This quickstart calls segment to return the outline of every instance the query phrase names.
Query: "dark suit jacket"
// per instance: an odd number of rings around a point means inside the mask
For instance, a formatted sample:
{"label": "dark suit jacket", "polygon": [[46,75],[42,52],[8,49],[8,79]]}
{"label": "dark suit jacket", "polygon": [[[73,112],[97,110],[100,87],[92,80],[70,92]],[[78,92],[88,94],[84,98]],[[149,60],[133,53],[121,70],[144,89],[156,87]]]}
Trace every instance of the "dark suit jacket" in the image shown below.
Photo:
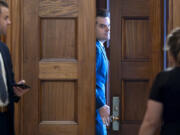
{"label": "dark suit jacket", "polygon": [[17,97],[13,91],[13,86],[15,83],[14,79],[14,75],[12,67],[12,63],[10,53],[8,48],[4,43],[0,42],[0,52],[1,52],[4,63],[6,74],[7,83],[9,98],[8,112],[10,124],[10,131],[11,135],[14,135],[14,102],[18,102],[19,101],[19,97]]}

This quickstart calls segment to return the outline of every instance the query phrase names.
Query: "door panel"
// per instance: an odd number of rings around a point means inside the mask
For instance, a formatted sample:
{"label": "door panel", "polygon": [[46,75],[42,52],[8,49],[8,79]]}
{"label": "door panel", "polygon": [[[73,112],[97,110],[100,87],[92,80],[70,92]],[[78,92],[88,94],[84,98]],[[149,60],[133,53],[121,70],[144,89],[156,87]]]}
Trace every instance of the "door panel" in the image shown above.
{"label": "door panel", "polygon": [[[161,9],[160,7],[161,3],[154,0],[149,1],[145,0],[112,0],[110,6],[111,4],[111,30],[110,63],[110,80],[111,100],[113,96],[120,97],[120,116],[119,114],[120,122],[119,131],[110,131],[110,135],[137,135],[138,133],[139,127],[144,116],[147,101],[152,81],[156,73],[162,69],[162,55],[161,42],[158,41],[161,39],[161,30],[160,13]],[[157,14],[154,13],[157,12]]]}
{"label": "door panel", "polygon": [[[75,19],[42,19],[41,21],[42,31],[41,29],[42,45],[43,45],[42,50],[42,57],[46,59],[47,58],[77,58],[76,50],[75,50],[77,47],[76,38],[77,40],[76,33],[76,26],[77,24]],[[71,33],[71,36],[69,36],[69,33]],[[59,30],[63,30],[64,31],[59,31]]]}
{"label": "door panel", "polygon": [[149,22],[148,18],[138,17],[131,17],[125,18],[126,17],[122,18],[122,32],[123,30],[122,37],[122,54],[123,59],[130,60],[136,60],[136,61],[140,59],[148,59],[152,57],[149,54],[151,53],[150,38]]}
{"label": "door panel", "polygon": [[21,134],[24,135],[61,135],[95,135],[95,22],[95,1],[93,0],[35,0],[23,0],[22,4],[23,12],[22,26],[23,32],[23,48],[22,52],[23,56],[23,77],[32,88],[28,94],[24,96],[23,100]]}

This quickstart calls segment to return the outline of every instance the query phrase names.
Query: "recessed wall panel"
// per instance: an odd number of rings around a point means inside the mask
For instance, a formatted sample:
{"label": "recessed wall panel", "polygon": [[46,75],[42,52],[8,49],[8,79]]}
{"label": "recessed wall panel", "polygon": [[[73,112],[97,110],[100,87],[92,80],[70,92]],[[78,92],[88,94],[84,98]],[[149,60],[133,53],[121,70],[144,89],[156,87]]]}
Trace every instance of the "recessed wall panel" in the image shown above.
{"label": "recessed wall panel", "polygon": [[42,55],[41,57],[46,59],[51,58],[71,58],[75,59],[77,55],[76,36],[76,19],[41,19],[41,44]]}
{"label": "recessed wall panel", "polygon": [[77,107],[77,88],[76,84],[77,85],[76,81],[42,81],[41,84],[41,100],[40,104],[41,108],[41,121],[76,121]]}
{"label": "recessed wall panel", "polygon": [[123,58],[128,60],[131,59],[149,59],[152,57],[151,54],[151,45],[150,40],[151,42],[150,31],[150,24],[148,19],[146,18],[123,18],[122,35],[122,47],[123,47],[122,51]]}
{"label": "recessed wall panel", "polygon": [[123,105],[122,105],[124,108],[124,120],[129,121],[135,120],[135,121],[143,119],[146,107],[147,99],[149,95],[148,83],[149,82],[144,80],[140,81],[130,81],[127,80],[123,81],[123,85],[124,83],[122,90],[123,88],[123,99],[124,97]]}
{"label": "recessed wall panel", "polygon": [[151,1],[143,0],[122,0],[121,3],[122,11],[121,11],[124,17],[125,16],[131,16],[129,15],[133,16],[132,15],[136,16],[138,15],[145,16],[149,16],[150,12],[150,6],[151,2],[150,4]]}
{"label": "recessed wall panel", "polygon": [[77,0],[40,0],[39,16],[42,17],[77,17],[78,13],[78,4]]}

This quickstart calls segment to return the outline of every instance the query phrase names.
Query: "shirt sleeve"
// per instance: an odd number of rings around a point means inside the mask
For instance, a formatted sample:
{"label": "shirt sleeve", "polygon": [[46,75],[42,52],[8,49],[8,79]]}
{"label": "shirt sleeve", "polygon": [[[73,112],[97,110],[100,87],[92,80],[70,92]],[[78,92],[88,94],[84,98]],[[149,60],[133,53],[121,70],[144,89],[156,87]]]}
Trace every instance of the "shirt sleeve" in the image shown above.
{"label": "shirt sleeve", "polygon": [[13,90],[13,87],[15,83],[16,83],[14,79],[14,75],[12,61],[9,50],[5,45],[6,48],[5,48],[7,56],[7,62],[9,67],[10,79],[9,77],[10,81],[9,79],[10,83],[11,86],[10,87],[12,88],[13,98],[14,102],[18,102],[20,99],[20,97],[15,94]]}
{"label": "shirt sleeve", "polygon": [[103,100],[102,98],[101,100],[101,96],[99,94],[98,90],[96,88],[96,109],[98,109],[105,105],[104,101]]}
{"label": "shirt sleeve", "polygon": [[164,81],[162,76],[160,72],[156,77],[154,81],[151,89],[150,96],[149,98],[151,99],[162,103],[163,101],[163,83]]}

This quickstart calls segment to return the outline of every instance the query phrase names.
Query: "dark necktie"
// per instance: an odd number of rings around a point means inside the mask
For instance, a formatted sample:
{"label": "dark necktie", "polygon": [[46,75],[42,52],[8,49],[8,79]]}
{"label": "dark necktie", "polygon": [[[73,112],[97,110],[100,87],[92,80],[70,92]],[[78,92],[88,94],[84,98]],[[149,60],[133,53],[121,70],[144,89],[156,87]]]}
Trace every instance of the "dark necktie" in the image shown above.
{"label": "dark necktie", "polygon": [[0,61],[0,98],[4,104],[7,99],[7,93],[6,89],[5,84],[2,73],[2,65],[1,67],[2,63],[1,62],[3,61]]}

